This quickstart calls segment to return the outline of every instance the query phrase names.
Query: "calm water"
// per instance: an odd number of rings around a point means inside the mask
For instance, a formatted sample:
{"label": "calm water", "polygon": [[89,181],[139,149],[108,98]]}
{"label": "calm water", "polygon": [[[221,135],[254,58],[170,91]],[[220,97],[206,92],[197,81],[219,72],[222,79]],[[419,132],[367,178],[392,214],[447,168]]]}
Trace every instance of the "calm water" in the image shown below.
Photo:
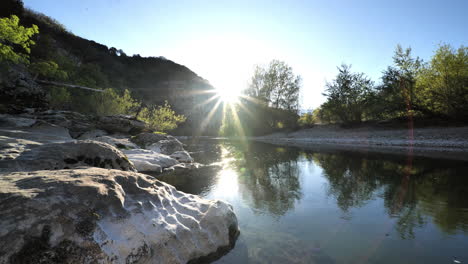
{"label": "calm water", "polygon": [[221,167],[208,168],[188,176],[174,175],[161,176],[161,180],[174,184],[180,190],[210,198],[222,199],[232,204],[239,221],[241,233],[233,250],[216,263],[458,263],[468,263],[468,163],[393,156],[385,156],[373,154],[336,153],[319,153],[293,148],[281,147],[258,143],[207,141],[188,146],[197,160],[204,163],[220,162]]}

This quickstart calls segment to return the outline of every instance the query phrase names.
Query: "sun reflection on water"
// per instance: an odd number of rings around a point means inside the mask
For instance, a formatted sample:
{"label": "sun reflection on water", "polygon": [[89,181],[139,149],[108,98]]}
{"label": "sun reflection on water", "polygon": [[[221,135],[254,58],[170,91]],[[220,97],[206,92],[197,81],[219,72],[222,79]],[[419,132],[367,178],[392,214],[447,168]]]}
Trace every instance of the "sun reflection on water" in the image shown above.
{"label": "sun reflection on water", "polygon": [[238,174],[236,170],[232,167],[232,163],[236,158],[230,157],[229,152],[224,146],[221,150],[221,162],[222,168],[218,174],[217,177],[216,187],[212,194],[216,197],[233,197],[237,196],[238,190]]}

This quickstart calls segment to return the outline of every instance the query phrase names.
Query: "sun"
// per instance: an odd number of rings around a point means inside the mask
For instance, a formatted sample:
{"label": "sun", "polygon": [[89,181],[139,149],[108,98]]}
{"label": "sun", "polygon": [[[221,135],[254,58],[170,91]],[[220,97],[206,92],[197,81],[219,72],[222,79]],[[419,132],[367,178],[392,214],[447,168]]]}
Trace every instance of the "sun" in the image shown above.
{"label": "sun", "polygon": [[219,97],[222,102],[226,103],[233,104],[238,102],[241,95],[241,90],[239,89],[225,87],[223,88],[216,88],[216,95]]}

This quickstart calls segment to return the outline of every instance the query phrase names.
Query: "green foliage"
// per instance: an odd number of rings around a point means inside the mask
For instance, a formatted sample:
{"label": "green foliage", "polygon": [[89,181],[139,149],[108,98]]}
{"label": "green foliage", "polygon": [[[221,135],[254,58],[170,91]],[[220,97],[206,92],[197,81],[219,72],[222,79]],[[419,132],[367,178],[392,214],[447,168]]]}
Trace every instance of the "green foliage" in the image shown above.
{"label": "green foliage", "polygon": [[435,115],[449,116],[463,119],[468,117],[468,47],[461,46],[457,51],[449,45],[441,45],[436,51],[429,64],[425,66],[418,76],[416,87],[418,93],[420,97],[419,101],[422,107]]}
{"label": "green foliage", "polygon": [[31,50],[30,47],[36,43],[31,39],[32,35],[39,33],[38,27],[35,25],[29,28],[25,27],[19,25],[19,18],[13,14],[10,18],[0,18],[0,61],[9,61],[15,63],[29,63],[29,54]]}
{"label": "green foliage", "polygon": [[303,114],[299,117],[298,122],[299,126],[303,128],[308,128],[313,127],[313,126],[316,122],[316,118],[314,114],[314,112],[308,112]]}
{"label": "green foliage", "polygon": [[301,77],[294,75],[292,68],[282,61],[272,60],[266,69],[259,66],[256,67],[248,89],[246,90],[246,94],[260,101],[264,102],[271,107],[281,109],[298,111],[299,105],[299,94],[301,86]]}
{"label": "green foliage", "polygon": [[67,88],[61,87],[51,87],[49,91],[49,98],[50,96],[49,102],[51,107],[55,109],[58,109],[69,110],[70,103],[72,100],[71,95],[68,91]]}
{"label": "green foliage", "polygon": [[256,136],[281,131],[291,130],[299,127],[297,121],[299,117],[295,111],[273,108],[250,100],[242,99],[240,103],[242,107],[238,106],[238,105],[225,108],[224,111],[222,124],[219,135],[228,137],[243,136]]}
{"label": "green foliage", "polygon": [[135,114],[136,109],[140,106],[140,103],[135,100],[131,95],[129,90],[124,90],[123,94],[119,94],[116,90],[109,88],[100,93],[94,93],[93,99],[93,109],[96,115],[109,115],[126,114],[128,115]]}
{"label": "green foliage", "polygon": [[160,106],[156,106],[151,108],[146,107],[142,109],[137,118],[147,123],[150,128],[159,131],[163,132],[175,129],[181,123],[185,122],[186,118],[185,116],[176,114],[167,101],[165,101],[164,105]]}
{"label": "green foliage", "polygon": [[68,74],[64,71],[59,69],[59,68],[58,64],[52,61],[41,61],[39,62],[35,62],[30,64],[29,68],[31,72],[37,75],[42,78],[54,79],[59,80],[67,80],[68,78]]}
{"label": "green foliage", "polygon": [[351,66],[343,64],[341,67],[338,67],[339,72],[337,76],[333,81],[326,84],[326,91],[323,95],[327,96],[327,101],[322,105],[322,109],[325,109],[340,119],[343,123],[361,122],[367,108],[366,108],[369,102],[368,99],[373,92],[373,82],[362,73],[352,73],[350,70]]}

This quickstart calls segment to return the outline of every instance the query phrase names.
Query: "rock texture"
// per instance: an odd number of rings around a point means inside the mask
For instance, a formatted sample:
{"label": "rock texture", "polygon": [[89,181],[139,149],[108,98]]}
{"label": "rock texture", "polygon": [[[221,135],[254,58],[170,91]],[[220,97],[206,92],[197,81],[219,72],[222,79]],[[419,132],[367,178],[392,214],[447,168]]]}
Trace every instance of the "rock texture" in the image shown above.
{"label": "rock texture", "polygon": [[192,163],[194,161],[193,159],[188,152],[184,150],[185,151],[177,151],[171,154],[170,157],[175,159],[180,162],[187,163]]}
{"label": "rock texture", "polygon": [[131,138],[131,141],[136,144],[142,148],[146,148],[152,144],[159,142],[159,141],[168,139],[168,137],[169,136],[161,134],[153,133],[144,132],[146,133],[141,133],[136,135]]}
{"label": "rock texture", "polygon": [[175,152],[180,151],[184,151],[183,145],[180,141],[173,137],[170,138],[165,140],[161,140],[156,143],[150,145],[148,148],[149,149],[156,152],[168,155],[170,155]]}
{"label": "rock texture", "polygon": [[192,260],[202,260],[216,252],[232,246],[238,233],[237,220],[230,205],[218,200],[206,200],[193,195],[183,193],[170,186],[144,174],[95,168],[49,171],[17,172],[0,175],[0,263],[186,263]]}
{"label": "rock texture", "polygon": [[130,116],[122,115],[116,115],[112,116],[103,116],[98,118],[97,127],[110,133],[121,133],[134,135],[139,133],[146,129],[146,125],[144,122],[137,120]]}
{"label": "rock texture", "polygon": [[37,107],[42,108],[48,106],[46,95],[43,89],[34,81],[32,76],[28,72],[25,67],[18,65],[10,65],[6,67],[0,67],[0,105],[6,107],[4,110],[10,113],[14,113],[21,112],[24,108],[31,107]]}
{"label": "rock texture", "polygon": [[175,165],[179,163],[177,160],[166,155],[149,150],[141,149],[133,149],[131,150],[123,150],[123,152],[134,165],[137,171],[142,172],[162,172],[162,169],[170,167]]}
{"label": "rock texture", "polygon": [[22,144],[21,140],[9,138],[4,138],[4,141],[0,141],[2,148],[0,152],[0,171],[23,171],[46,170],[68,169],[83,166],[90,166],[113,169],[117,169],[134,171],[135,169],[132,163],[117,149],[109,144],[93,141],[77,141],[61,143],[37,144]]}

